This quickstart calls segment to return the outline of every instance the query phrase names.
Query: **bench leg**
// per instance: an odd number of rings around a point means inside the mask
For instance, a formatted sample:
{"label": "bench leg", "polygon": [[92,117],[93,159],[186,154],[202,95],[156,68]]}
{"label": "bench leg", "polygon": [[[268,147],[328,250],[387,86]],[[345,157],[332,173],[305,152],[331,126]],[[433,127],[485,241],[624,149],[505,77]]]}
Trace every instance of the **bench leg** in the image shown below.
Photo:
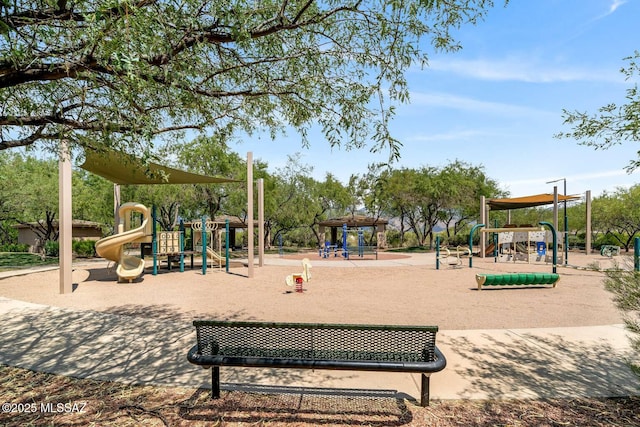
{"label": "bench leg", "polygon": [[429,375],[422,373],[421,376],[421,396],[420,405],[423,407],[429,406],[429,401],[430,397],[429,390],[430,383],[430,379]]}
{"label": "bench leg", "polygon": [[218,366],[213,366],[212,369],[212,388],[211,397],[212,399],[216,399],[220,398],[220,367]]}

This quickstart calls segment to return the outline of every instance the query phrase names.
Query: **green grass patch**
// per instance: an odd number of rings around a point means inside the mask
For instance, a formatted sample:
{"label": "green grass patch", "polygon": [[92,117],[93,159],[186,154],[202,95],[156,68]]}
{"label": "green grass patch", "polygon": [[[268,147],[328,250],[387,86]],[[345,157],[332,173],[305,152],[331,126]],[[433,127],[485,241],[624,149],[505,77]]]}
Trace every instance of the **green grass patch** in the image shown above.
{"label": "green grass patch", "polygon": [[55,264],[59,261],[57,257],[48,257],[43,260],[41,256],[29,253],[24,253],[6,252],[4,253],[0,253],[0,271],[4,271],[31,267]]}

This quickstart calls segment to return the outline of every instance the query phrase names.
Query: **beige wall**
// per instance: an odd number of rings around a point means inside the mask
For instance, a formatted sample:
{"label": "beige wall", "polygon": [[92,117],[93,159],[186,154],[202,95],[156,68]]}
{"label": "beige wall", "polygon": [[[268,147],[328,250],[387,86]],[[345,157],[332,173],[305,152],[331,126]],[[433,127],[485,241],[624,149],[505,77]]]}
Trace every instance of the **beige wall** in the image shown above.
{"label": "beige wall", "polygon": [[[84,226],[74,226],[72,230],[72,235],[74,240],[91,240],[96,241],[103,237],[101,229]],[[39,252],[37,235],[30,228],[18,228],[18,243],[22,244],[26,244],[30,246],[29,252]]]}

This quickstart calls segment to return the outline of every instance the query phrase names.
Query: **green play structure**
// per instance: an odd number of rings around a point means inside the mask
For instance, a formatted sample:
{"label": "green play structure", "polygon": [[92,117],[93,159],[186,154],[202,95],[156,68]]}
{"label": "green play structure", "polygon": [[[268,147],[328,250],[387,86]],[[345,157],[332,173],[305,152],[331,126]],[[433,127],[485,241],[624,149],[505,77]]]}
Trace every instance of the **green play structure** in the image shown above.
{"label": "green play structure", "polygon": [[556,273],[509,273],[505,274],[476,274],[476,281],[478,285],[478,290],[482,290],[482,286],[503,286],[526,285],[551,285],[555,288],[560,276]]}

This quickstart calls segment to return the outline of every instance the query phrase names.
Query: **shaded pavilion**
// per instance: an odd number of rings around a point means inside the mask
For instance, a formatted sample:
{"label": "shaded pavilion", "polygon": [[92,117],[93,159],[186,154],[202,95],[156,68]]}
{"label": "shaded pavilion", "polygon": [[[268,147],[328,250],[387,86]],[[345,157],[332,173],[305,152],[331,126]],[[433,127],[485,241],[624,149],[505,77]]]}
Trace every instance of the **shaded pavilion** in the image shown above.
{"label": "shaded pavilion", "polygon": [[386,246],[385,235],[386,225],[388,224],[388,220],[381,218],[377,218],[360,215],[349,215],[341,217],[329,219],[319,222],[319,235],[321,236],[325,235],[327,227],[330,231],[330,244],[335,245],[338,243],[338,229],[342,230],[346,223],[348,229],[368,228],[372,228],[377,235],[377,247],[382,248]]}

